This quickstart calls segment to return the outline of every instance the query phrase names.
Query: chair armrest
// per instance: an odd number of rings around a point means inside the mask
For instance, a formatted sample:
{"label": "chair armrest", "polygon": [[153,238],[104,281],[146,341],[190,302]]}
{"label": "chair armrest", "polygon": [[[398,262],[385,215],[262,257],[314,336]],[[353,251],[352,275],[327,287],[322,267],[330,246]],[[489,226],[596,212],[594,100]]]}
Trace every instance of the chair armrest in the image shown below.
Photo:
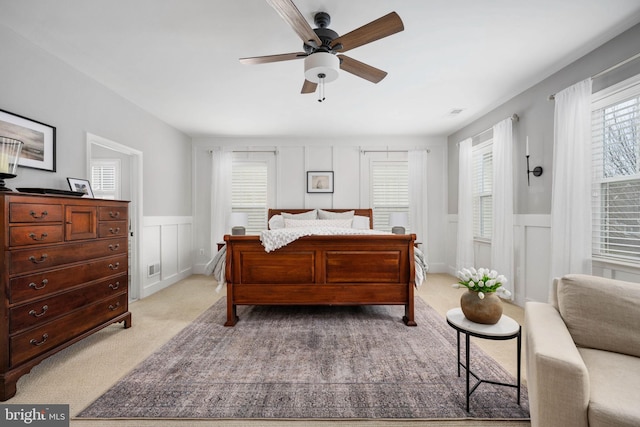
{"label": "chair armrest", "polygon": [[575,344],[558,311],[551,304],[535,302],[527,302],[525,306],[525,332],[527,375],[527,383],[532,427],[567,427],[588,425],[587,411],[590,391],[588,372],[585,364]]}

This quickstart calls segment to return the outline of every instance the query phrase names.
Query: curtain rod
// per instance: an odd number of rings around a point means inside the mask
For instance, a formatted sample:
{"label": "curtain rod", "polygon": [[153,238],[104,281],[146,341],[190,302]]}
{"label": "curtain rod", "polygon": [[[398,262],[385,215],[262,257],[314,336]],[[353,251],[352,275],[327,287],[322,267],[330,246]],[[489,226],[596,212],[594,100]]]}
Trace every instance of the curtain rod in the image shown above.
{"label": "curtain rod", "polygon": [[[411,150],[405,149],[407,150],[361,150],[361,153],[365,154],[370,153],[393,153],[391,152],[406,153],[410,151]],[[430,149],[426,149],[424,150],[428,153],[430,153]]]}
{"label": "curtain rod", "polygon": [[[595,79],[603,76],[627,64],[628,63],[640,58],[640,53],[638,53],[604,70],[597,73],[590,78]],[[549,101],[555,100],[555,93],[548,96]]]}
{"label": "curtain rod", "polygon": [[[493,129],[493,125],[492,127],[486,129],[470,137],[471,139],[476,138],[483,134],[492,130]],[[518,122],[519,120],[519,116],[516,114],[511,115],[513,116],[507,117],[509,118],[514,122]],[[460,142],[459,142],[455,144],[458,146],[460,145]]]}
{"label": "curtain rod", "polygon": [[[233,150],[230,152],[235,153],[269,153],[278,154],[278,150]],[[211,154],[215,152],[220,150],[213,150],[209,149],[207,153]]]}

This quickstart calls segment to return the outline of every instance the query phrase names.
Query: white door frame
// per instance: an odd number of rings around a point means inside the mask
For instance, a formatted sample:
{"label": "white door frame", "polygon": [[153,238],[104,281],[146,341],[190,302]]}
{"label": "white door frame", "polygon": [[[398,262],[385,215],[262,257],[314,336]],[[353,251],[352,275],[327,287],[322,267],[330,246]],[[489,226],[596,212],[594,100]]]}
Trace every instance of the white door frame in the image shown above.
{"label": "white door frame", "polygon": [[142,256],[141,250],[143,238],[142,234],[143,230],[143,152],[102,137],[87,132],[86,140],[87,144],[87,155],[86,162],[87,172],[86,176],[90,179],[91,173],[92,145],[97,145],[131,156],[131,195],[130,214],[133,237],[131,260],[131,273],[133,281],[131,289],[130,299],[139,299],[140,297],[143,284],[143,278],[142,274],[144,270],[141,265]]}

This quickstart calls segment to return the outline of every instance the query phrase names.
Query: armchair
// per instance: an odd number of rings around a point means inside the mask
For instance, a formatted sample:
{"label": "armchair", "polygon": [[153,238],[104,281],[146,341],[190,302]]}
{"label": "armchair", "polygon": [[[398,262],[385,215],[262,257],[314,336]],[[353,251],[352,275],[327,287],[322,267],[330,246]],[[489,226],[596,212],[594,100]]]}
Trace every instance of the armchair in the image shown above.
{"label": "armchair", "polygon": [[549,303],[527,302],[525,306],[525,331],[527,382],[532,427],[640,426],[640,319],[640,284],[586,275],[568,275],[554,280]]}

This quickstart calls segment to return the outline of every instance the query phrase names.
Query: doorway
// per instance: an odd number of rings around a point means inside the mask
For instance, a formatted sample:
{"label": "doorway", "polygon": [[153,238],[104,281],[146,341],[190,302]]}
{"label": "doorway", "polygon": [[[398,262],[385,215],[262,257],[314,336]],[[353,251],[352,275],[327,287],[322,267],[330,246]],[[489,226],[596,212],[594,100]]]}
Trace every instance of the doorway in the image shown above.
{"label": "doorway", "polygon": [[[135,300],[140,297],[140,289],[143,283],[142,278],[142,269],[140,265],[141,256],[142,226],[142,187],[143,183],[142,176],[142,152],[121,144],[93,134],[87,133],[87,176],[93,187],[92,165],[99,167],[106,164],[116,164],[120,166],[114,169],[116,175],[115,179],[118,183],[116,193],[118,198],[130,201],[129,206],[129,300]],[[99,197],[99,192],[95,195]]]}

